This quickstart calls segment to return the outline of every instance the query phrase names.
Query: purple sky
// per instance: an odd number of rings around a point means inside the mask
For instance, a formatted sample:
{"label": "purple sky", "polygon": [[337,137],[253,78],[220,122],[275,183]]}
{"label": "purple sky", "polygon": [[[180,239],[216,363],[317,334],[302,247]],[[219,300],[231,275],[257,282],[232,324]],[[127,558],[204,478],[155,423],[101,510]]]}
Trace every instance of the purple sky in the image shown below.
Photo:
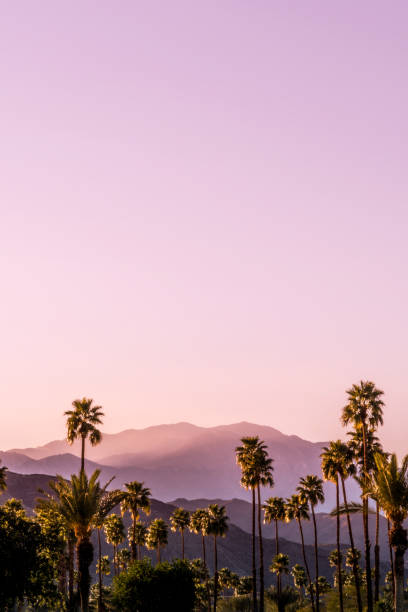
{"label": "purple sky", "polygon": [[205,425],[251,420],[317,441],[344,434],[338,422],[347,387],[361,378],[373,379],[387,394],[383,440],[389,449],[406,452],[408,331],[407,229],[408,161],[407,2],[357,2],[238,0],[55,3],[46,1],[0,4],[1,161],[0,190],[1,315],[0,364],[1,448],[41,443],[65,435],[63,413],[75,397],[88,395],[104,406],[106,431],[184,420]]}

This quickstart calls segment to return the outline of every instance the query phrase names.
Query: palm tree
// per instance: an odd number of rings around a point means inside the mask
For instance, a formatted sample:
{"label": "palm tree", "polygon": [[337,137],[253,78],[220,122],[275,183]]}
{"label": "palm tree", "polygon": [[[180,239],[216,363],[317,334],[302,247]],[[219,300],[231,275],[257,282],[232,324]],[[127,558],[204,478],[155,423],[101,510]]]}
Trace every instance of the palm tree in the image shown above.
{"label": "palm tree", "polygon": [[[375,470],[376,466],[374,457],[376,453],[384,453],[382,445],[372,429],[368,429],[366,433],[366,462],[368,475]],[[378,500],[373,499],[376,505],[376,518],[375,537],[374,554],[375,568],[374,575],[375,579],[374,600],[376,603],[379,598],[380,566],[379,530],[379,505]],[[354,453],[356,461],[360,467],[360,472],[363,465],[364,457],[362,430],[354,432],[349,432],[350,437],[349,446]]]}
{"label": "palm tree", "polygon": [[120,516],[113,514],[108,515],[104,521],[103,526],[105,533],[107,543],[113,545],[114,556],[113,554],[114,571],[115,575],[118,575],[117,547],[125,540],[125,531],[123,522]]}
{"label": "palm tree", "polygon": [[[330,442],[329,447],[324,447],[321,455],[322,461],[322,470],[324,478],[333,482],[336,484],[336,499],[337,503],[336,507],[337,525],[337,547],[339,551],[340,508],[338,497],[339,479],[341,483],[343,496],[344,507],[347,518],[347,522],[351,548],[355,552],[354,541],[350,517],[350,511],[346,493],[345,482],[346,478],[355,474],[354,453],[350,445],[338,440]],[[353,570],[356,587],[356,594],[358,611],[362,612],[362,604],[359,575],[358,562],[354,561]],[[339,580],[339,595],[340,593],[341,584]],[[356,559],[356,554],[353,558]]]}
{"label": "palm tree", "polygon": [[319,502],[324,503],[323,481],[315,475],[308,475],[304,478],[301,478],[297,490],[302,498],[309,504],[311,509],[314,529],[315,566],[316,580],[315,582],[316,586],[316,610],[319,612],[319,608],[320,604],[319,599],[319,585],[318,580],[319,576],[318,555],[317,527],[315,513],[315,507]]}
{"label": "palm tree", "polygon": [[[141,561],[141,554],[140,547],[146,545],[147,533],[147,528],[141,521],[137,521],[135,525],[131,525],[128,530],[128,539],[131,545],[131,549],[135,545],[137,550],[137,554],[136,559]],[[132,559],[133,561],[133,551],[131,551]]]}
{"label": "palm tree", "polygon": [[81,603],[81,608],[83,612],[88,610],[90,579],[89,568],[93,560],[93,546],[90,538],[97,519],[99,510],[106,494],[106,487],[110,484],[110,480],[103,488],[98,481],[100,471],[96,470],[88,480],[83,469],[78,476],[72,474],[71,481],[65,481],[60,475],[55,482],[51,481],[49,485],[55,495],[39,501],[39,507],[52,505],[56,507],[65,520],[67,529],[75,533],[78,570],[78,585]]}
{"label": "palm tree", "polygon": [[[97,530],[98,542],[98,562],[100,567],[102,567],[102,562],[101,529],[103,528],[105,519],[116,506],[120,503],[123,498],[123,493],[119,490],[115,490],[110,492],[106,492],[102,498],[94,518],[94,526]],[[98,612],[104,611],[103,596],[102,577],[103,571],[99,572],[98,597]]]}
{"label": "palm tree", "polygon": [[121,548],[117,553],[117,560],[119,571],[126,571],[129,563],[131,562],[131,551],[127,548]]}
{"label": "palm tree", "polygon": [[[363,446],[362,444],[363,456],[362,477],[365,485],[367,485],[369,477],[367,454],[367,431],[374,432],[378,426],[383,423],[383,409],[384,403],[382,399],[383,391],[377,389],[374,383],[370,381],[360,381],[360,384],[354,384],[347,392],[348,398],[348,402],[343,409],[341,418],[343,425],[352,424],[356,433],[361,431]],[[367,497],[363,497],[363,519],[365,550],[365,565],[367,577],[367,608],[368,612],[373,612],[373,600],[371,576],[370,541],[368,527],[368,501]]]}
{"label": "palm tree", "polygon": [[[264,563],[261,512],[261,505],[260,486],[273,486],[272,467],[273,460],[268,457],[267,448],[264,442],[259,440],[258,436],[241,439],[242,446],[236,448],[237,462],[240,464],[242,472],[241,484],[246,488],[250,488],[253,493],[253,575],[256,582],[255,555],[255,490],[257,493],[257,498],[258,504],[257,508],[260,566],[260,612],[264,611]],[[254,609],[256,600],[256,583],[255,585]]]}
{"label": "palm tree", "polygon": [[312,583],[309,568],[306,557],[305,550],[304,537],[302,524],[302,520],[310,520],[308,509],[308,503],[299,495],[292,495],[286,502],[286,521],[296,520],[298,524],[301,538],[302,549],[302,553],[310,590],[312,610],[315,612],[314,596]]}
{"label": "palm tree", "polygon": [[171,525],[173,526],[171,528],[173,532],[180,531],[181,535],[182,547],[182,558],[184,561],[184,531],[188,528],[190,521],[190,513],[186,510],[182,508],[176,508],[172,514],[170,518]]}
{"label": "palm tree", "polygon": [[299,589],[299,597],[301,604],[303,599],[302,590],[306,587],[307,583],[307,578],[306,573],[304,567],[299,564],[292,567],[291,574],[293,578],[295,588]]}
{"label": "palm tree", "polygon": [[102,434],[96,426],[102,424],[101,416],[104,417],[101,406],[92,406],[93,399],[84,398],[81,400],[77,399],[72,402],[73,410],[69,410],[64,413],[67,417],[67,440],[70,445],[79,437],[81,440],[81,471],[84,471],[85,449],[85,441],[88,437],[92,446],[99,444],[102,438]]}
{"label": "palm tree", "polygon": [[156,549],[157,555],[157,563],[161,563],[161,548],[167,545],[168,541],[168,527],[164,520],[160,518],[158,518],[152,521],[148,529],[146,542],[148,549]]}
{"label": "palm tree", "polygon": [[7,467],[3,466],[4,467],[0,467],[0,494],[6,490],[7,488],[6,477]]}
{"label": "palm tree", "polygon": [[336,557],[337,565],[337,576],[339,595],[339,599],[340,611],[343,612],[344,608],[343,599],[343,589],[341,569],[342,557],[340,547],[340,517],[339,510],[340,506],[339,491],[339,473],[341,473],[344,467],[343,455],[339,453],[339,448],[342,444],[340,440],[336,442],[330,442],[329,447],[324,447],[321,455],[322,461],[322,471],[324,479],[333,482],[336,487],[336,531],[337,553]]}
{"label": "palm tree", "polygon": [[249,477],[247,470],[247,466],[251,463],[259,438],[257,437],[245,437],[241,439],[242,445],[235,448],[237,464],[241,467],[242,475],[240,482],[241,486],[247,490],[251,490],[252,500],[252,548],[251,552],[252,556],[252,584],[253,606],[254,612],[257,612],[257,584],[256,561],[256,531],[255,527],[256,521],[256,498],[255,494],[256,484]]}
{"label": "palm tree", "polygon": [[143,482],[133,481],[125,484],[126,488],[121,506],[122,515],[128,510],[132,519],[133,534],[131,542],[132,561],[140,557],[137,555],[136,530],[136,524],[140,517],[140,509],[146,514],[150,514],[150,504],[151,492],[149,488],[145,487]]}
{"label": "palm tree", "polygon": [[394,563],[395,581],[394,612],[402,612],[404,608],[404,558],[405,552],[408,547],[407,532],[403,524],[408,515],[408,455],[405,456],[400,468],[395,453],[388,457],[378,453],[374,456],[377,469],[373,474],[371,480],[368,484],[367,493],[372,493],[378,501],[387,519],[391,520],[390,540],[394,551],[395,559]]}
{"label": "palm tree", "polygon": [[[204,568],[207,569],[206,556],[205,537],[209,535],[209,531],[210,519],[209,515],[208,510],[204,509],[198,509],[192,513],[190,517],[190,529],[193,533],[197,534],[201,534],[202,542],[202,549]],[[206,582],[207,596],[208,608],[209,612],[211,608],[210,595],[209,583],[208,578],[208,571],[206,574]]]}
{"label": "palm tree", "polygon": [[[281,575],[289,573],[289,556],[282,553],[278,553],[273,559],[269,569],[272,572],[276,574],[278,578],[278,585],[281,581]],[[278,593],[277,601],[278,607],[278,612],[284,612],[285,608],[281,599],[281,591],[279,588]]]}
{"label": "palm tree", "polygon": [[[286,517],[285,507],[285,503],[282,497],[269,497],[265,502],[263,506],[264,514],[264,523],[270,524],[273,520],[275,524],[275,535],[276,557],[279,553],[279,546],[278,523],[280,521],[284,521]],[[278,595],[281,591],[281,575],[277,572],[277,585]]]}
{"label": "palm tree", "polygon": [[208,533],[213,536],[214,540],[214,595],[213,610],[216,612],[217,607],[218,575],[218,566],[217,543],[217,537],[225,537],[228,530],[228,518],[226,515],[225,506],[220,506],[217,504],[212,504],[208,506],[209,524]]}

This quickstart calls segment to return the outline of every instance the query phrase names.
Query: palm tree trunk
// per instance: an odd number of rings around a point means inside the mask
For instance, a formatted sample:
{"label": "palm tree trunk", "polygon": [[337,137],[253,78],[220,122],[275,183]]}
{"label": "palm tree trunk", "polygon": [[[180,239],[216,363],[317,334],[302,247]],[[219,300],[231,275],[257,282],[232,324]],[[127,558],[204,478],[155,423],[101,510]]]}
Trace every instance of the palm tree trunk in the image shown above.
{"label": "palm tree trunk", "polygon": [[261,509],[260,486],[259,482],[257,486],[258,508],[258,527],[259,545],[260,567],[260,604],[259,608],[260,612],[264,612],[264,565],[263,542],[262,536],[261,517]]}
{"label": "palm tree trunk", "polygon": [[312,611],[315,612],[315,607],[313,591],[313,587],[310,574],[309,568],[306,557],[305,550],[303,530],[300,518],[297,518],[298,523],[301,537],[302,551],[304,563],[309,584],[310,592],[311,599]]}
{"label": "palm tree trunk", "polygon": [[78,539],[77,546],[78,580],[79,594],[80,592],[81,610],[83,612],[88,612],[89,606],[90,575],[89,568],[93,560],[93,546],[88,537]]}
{"label": "palm tree trunk", "polygon": [[375,569],[375,582],[374,597],[374,601],[377,602],[379,598],[379,593],[380,571],[380,560],[379,537],[379,504],[376,500],[376,526],[375,545],[374,549]]}
{"label": "palm tree trunk", "polygon": [[[275,537],[276,553],[276,557],[279,553],[279,544],[278,525],[278,521],[279,520],[275,519]],[[280,574],[277,574],[277,588],[278,596],[280,596],[281,592],[281,578]]]}
{"label": "palm tree trunk", "polygon": [[[363,522],[364,532],[365,554],[366,586],[367,584],[367,612],[373,612],[373,598],[372,589],[371,570],[370,547],[368,520],[368,498],[363,498]],[[364,421],[362,429],[363,433],[363,461],[364,479],[366,485],[367,483],[367,453],[366,430],[366,425]]]}
{"label": "palm tree trunk", "polygon": [[367,588],[367,612],[373,612],[373,603],[372,588],[371,569],[370,546],[369,532],[368,521],[368,500],[363,498],[363,523],[364,535],[365,557],[366,582]]}
{"label": "palm tree trunk", "polygon": [[[210,593],[208,576],[207,574],[206,580],[207,600],[208,608],[208,612],[211,612],[211,604]],[[205,537],[203,533],[202,532],[202,542],[203,560],[204,566],[207,570],[206,559]]]}
{"label": "palm tree trunk", "polygon": [[214,594],[213,611],[216,612],[217,605],[218,585],[218,569],[217,548],[217,540],[215,534],[214,536]]}
{"label": "palm tree trunk", "polygon": [[391,526],[390,521],[391,520],[387,519],[387,526],[388,536],[389,548],[390,562],[390,566],[392,574],[393,596],[395,599],[395,572],[394,565],[393,552],[391,542]]}
{"label": "palm tree trunk", "polygon": [[136,514],[132,512],[133,526],[133,531],[131,543],[131,555],[132,561],[135,561],[138,556],[136,550],[136,539],[135,541],[136,535]]}
{"label": "palm tree trunk", "polygon": [[98,533],[98,549],[99,571],[99,576],[98,581],[99,585],[98,604],[98,612],[102,612],[103,610],[103,606],[102,583],[102,569],[101,565],[102,565],[101,561],[102,557],[101,548],[101,536],[100,529],[99,527],[97,531]]}
{"label": "palm tree trunk", "polygon": [[358,612],[362,612],[362,602],[360,586],[360,579],[356,557],[356,552],[353,535],[348,504],[344,478],[341,474],[341,478],[344,503],[346,510],[347,521],[350,541],[350,545],[352,549],[353,555],[353,572],[355,583],[358,608]]}
{"label": "palm tree trunk", "polygon": [[81,436],[81,471],[83,474],[84,470],[85,450],[85,437],[83,436]]}
{"label": "palm tree trunk", "polygon": [[319,575],[318,556],[317,530],[316,520],[315,516],[314,507],[311,503],[312,516],[313,520],[314,532],[314,539],[315,557],[316,591],[316,612],[319,612],[320,605],[319,596],[319,588],[318,579]]}
{"label": "palm tree trunk", "polygon": [[257,612],[258,609],[257,604],[257,584],[256,561],[256,552],[255,548],[256,542],[255,535],[256,537],[255,526],[255,490],[256,489],[252,488],[252,580],[253,602],[253,611]]}
{"label": "palm tree trunk", "polygon": [[340,608],[340,612],[343,612],[344,608],[343,601],[342,571],[340,544],[340,521],[339,508],[340,504],[339,497],[339,486],[338,475],[336,475],[336,495],[337,517],[336,525],[337,547],[337,551],[338,561],[337,566],[338,578],[339,600]]}
{"label": "palm tree trunk", "polygon": [[74,564],[75,546],[75,542],[71,536],[68,536],[68,609],[71,610],[73,609],[74,585]]}
{"label": "palm tree trunk", "polygon": [[394,566],[395,578],[394,612],[403,612],[404,608],[404,555],[408,546],[407,537],[407,532],[399,522],[394,522],[389,535],[395,556]]}
{"label": "palm tree trunk", "polygon": [[140,561],[141,553],[141,548],[139,543],[137,546],[137,560]]}
{"label": "palm tree trunk", "polygon": [[185,555],[184,552],[184,531],[185,530],[181,529],[182,548],[182,559],[184,560]]}

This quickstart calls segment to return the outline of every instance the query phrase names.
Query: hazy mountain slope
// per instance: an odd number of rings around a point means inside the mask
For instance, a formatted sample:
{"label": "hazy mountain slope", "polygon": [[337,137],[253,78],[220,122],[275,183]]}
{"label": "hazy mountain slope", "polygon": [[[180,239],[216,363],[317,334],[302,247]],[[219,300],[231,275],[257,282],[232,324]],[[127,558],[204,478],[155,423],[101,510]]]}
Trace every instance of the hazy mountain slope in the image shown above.
{"label": "hazy mountain slope", "polygon": [[[320,473],[320,455],[323,443],[312,443],[295,436],[288,436],[270,427],[243,422],[230,425],[207,428],[199,427],[186,423],[153,427],[141,430],[129,430],[116,434],[104,434],[102,443],[94,448],[87,444],[86,453],[89,470],[101,467],[103,478],[109,478],[116,473],[115,487],[131,480],[143,480],[151,489],[154,496],[164,500],[180,497],[193,498],[205,497],[236,498],[247,498],[247,493],[239,486],[240,470],[236,464],[234,450],[244,435],[259,435],[265,442],[274,461],[274,473],[275,485],[273,492],[265,491],[264,496],[273,495],[289,496],[295,489],[301,476],[311,473]],[[1,454],[6,466],[10,457],[10,464],[15,471],[60,474],[67,476],[77,469],[73,455],[79,455],[79,446],[76,442],[71,448],[65,441],[55,441],[36,449],[17,449]],[[334,488],[328,484],[326,488],[327,502],[323,509],[331,510],[334,503]],[[357,497],[354,489],[350,488],[350,499]],[[26,463],[19,463],[18,455],[24,455]]]}

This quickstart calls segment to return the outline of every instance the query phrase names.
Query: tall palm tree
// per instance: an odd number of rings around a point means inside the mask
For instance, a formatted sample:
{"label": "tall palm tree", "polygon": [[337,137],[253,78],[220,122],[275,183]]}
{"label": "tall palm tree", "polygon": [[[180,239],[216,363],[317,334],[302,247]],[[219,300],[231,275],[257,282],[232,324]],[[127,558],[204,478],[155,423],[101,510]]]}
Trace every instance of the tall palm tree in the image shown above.
{"label": "tall palm tree", "polygon": [[[367,429],[366,436],[366,463],[368,475],[376,469],[375,454],[384,452],[381,444],[378,438],[372,429]],[[375,582],[374,595],[374,601],[377,602],[379,598],[380,568],[379,526],[379,521],[380,517],[379,510],[379,504],[377,500],[372,498],[376,505],[376,521],[375,534],[374,557],[375,565],[374,578]],[[360,467],[361,473],[364,459],[363,440],[362,430],[348,433],[351,437],[349,442],[349,446],[354,453],[356,462]]]}
{"label": "tall palm tree", "polygon": [[116,514],[112,513],[107,516],[104,521],[103,526],[105,533],[107,543],[112,545],[114,554],[113,553],[114,574],[118,576],[119,570],[117,555],[117,548],[125,539],[125,530],[122,518]]}
{"label": "tall palm tree", "polygon": [[315,506],[319,503],[324,503],[323,481],[315,475],[307,475],[306,477],[300,479],[300,483],[297,489],[300,495],[310,506],[312,514],[314,533],[315,563],[315,568],[316,578],[315,582],[316,588],[316,610],[319,612],[320,603],[319,600],[319,581],[318,549],[317,528],[315,513]]}
{"label": "tall palm tree", "polygon": [[[269,457],[265,443],[256,436],[254,437],[241,438],[242,446],[236,448],[236,453],[237,461],[241,467],[242,472],[241,485],[252,490],[253,512],[253,540],[252,544],[253,564],[253,576],[256,581],[255,553],[255,492],[256,490],[258,503],[257,508],[260,566],[260,612],[264,612],[264,563],[262,531],[261,510],[261,503],[260,486],[273,486],[274,483],[272,475],[273,469],[272,464],[273,460]],[[254,583],[254,610],[256,606],[256,582]]]}
{"label": "tall palm tree", "polygon": [[181,536],[182,548],[182,559],[184,560],[185,555],[184,552],[184,531],[188,528],[190,521],[190,513],[186,510],[182,508],[176,508],[172,514],[170,518],[171,526],[172,531],[180,531]]}
{"label": "tall palm tree", "polygon": [[193,512],[190,517],[190,529],[193,533],[201,535],[202,541],[202,549],[204,569],[206,570],[206,585],[207,595],[208,611],[210,612],[211,608],[210,593],[206,560],[206,556],[205,537],[209,535],[210,518],[208,510],[201,508]]}
{"label": "tall palm tree", "polygon": [[161,564],[161,548],[167,545],[168,541],[168,527],[165,521],[160,518],[158,518],[152,521],[148,529],[146,544],[149,549],[155,549],[157,553],[157,562]]}
{"label": "tall palm tree", "polygon": [[339,448],[342,444],[340,440],[336,442],[330,442],[329,447],[324,447],[321,454],[322,462],[322,471],[324,479],[333,482],[336,487],[336,530],[337,552],[336,558],[337,564],[337,576],[339,595],[339,599],[340,611],[343,612],[344,608],[343,599],[343,590],[341,566],[342,562],[342,557],[340,547],[340,517],[339,510],[340,506],[339,491],[339,472],[342,472],[344,466],[343,457],[339,452]]}
{"label": "tall palm tree", "polygon": [[257,612],[258,608],[257,601],[257,583],[256,560],[256,483],[251,480],[249,476],[247,466],[251,463],[259,438],[257,437],[245,437],[241,439],[241,446],[236,447],[235,451],[236,455],[236,460],[241,469],[242,475],[240,482],[242,487],[251,491],[252,501],[252,547],[251,551],[252,561],[252,586],[253,608],[254,612]]}
{"label": "tall palm tree", "polygon": [[85,442],[88,437],[92,446],[99,444],[103,436],[98,428],[97,430],[97,425],[103,424],[101,419],[104,415],[101,406],[93,406],[93,399],[84,398],[81,400],[77,399],[72,402],[73,410],[69,410],[64,413],[67,417],[67,440],[70,445],[79,437],[81,441],[81,471],[84,471],[85,449]]}
{"label": "tall palm tree", "polygon": [[149,488],[145,487],[143,482],[133,481],[125,484],[126,488],[121,506],[122,515],[127,511],[130,513],[132,521],[133,533],[131,544],[132,561],[136,560],[137,556],[136,529],[136,524],[140,517],[140,509],[146,514],[150,514],[150,504],[151,492]]}
{"label": "tall palm tree", "polygon": [[402,526],[408,515],[408,455],[405,456],[399,468],[396,455],[392,454],[389,458],[381,454],[376,454],[375,458],[377,469],[373,474],[371,480],[368,484],[368,493],[373,493],[381,506],[387,519],[391,520],[390,540],[394,551],[395,559],[394,563],[395,581],[394,608],[395,612],[401,612],[404,608],[404,555],[408,547],[407,530]]}
{"label": "tall palm tree", "polygon": [[253,477],[256,481],[257,497],[257,509],[258,529],[259,545],[260,567],[260,612],[264,612],[264,563],[263,540],[262,534],[261,505],[261,497],[260,490],[261,486],[266,487],[274,487],[274,482],[272,474],[273,470],[273,460],[268,456],[267,447],[263,441],[259,441],[253,464]]}
{"label": "tall palm tree", "polygon": [[293,495],[286,500],[286,521],[296,520],[297,521],[301,538],[302,552],[305,567],[308,580],[311,599],[312,611],[315,612],[315,608],[313,588],[305,551],[304,537],[302,524],[302,520],[310,520],[308,508],[309,506],[307,502],[299,495]]}
{"label": "tall palm tree", "polygon": [[6,490],[7,488],[6,477],[7,467],[3,466],[4,467],[0,467],[0,494]]}
{"label": "tall palm tree", "polygon": [[[356,433],[361,432],[363,456],[362,477],[365,486],[368,484],[369,476],[367,450],[367,431],[374,432],[379,425],[383,423],[383,409],[384,403],[382,399],[383,391],[377,389],[374,383],[370,381],[360,381],[360,384],[355,384],[347,391],[348,401],[343,409],[341,418],[343,425],[352,424]],[[363,520],[365,552],[365,565],[367,580],[367,612],[373,612],[373,599],[371,577],[370,543],[368,525],[368,498],[363,496]]]}
{"label": "tall palm tree", "polygon": [[[285,505],[285,501],[280,497],[269,497],[265,502],[263,506],[264,514],[264,522],[269,524],[274,520],[275,528],[275,536],[276,556],[279,555],[279,546],[278,521],[284,521],[286,517]],[[281,575],[277,572],[277,585],[278,595],[281,591]]]}
{"label": "tall palm tree", "polygon": [[[334,481],[336,473],[340,481],[342,488],[344,508],[347,518],[347,522],[351,549],[354,551],[353,562],[352,568],[356,587],[356,595],[358,611],[362,612],[362,602],[360,586],[360,579],[359,570],[350,517],[350,510],[346,492],[345,481],[349,476],[353,476],[356,471],[354,463],[354,453],[350,445],[345,443],[340,440],[330,442],[329,447],[324,447],[321,455],[322,459],[322,469],[324,477],[328,480]],[[342,513],[338,505],[336,515],[340,521],[339,517]],[[336,528],[339,529],[339,522]]]}
{"label": "tall palm tree", "polygon": [[212,504],[208,506],[209,522],[209,528],[208,530],[209,534],[213,536],[214,540],[214,592],[213,611],[216,612],[217,608],[218,584],[218,565],[217,542],[217,537],[225,537],[228,530],[228,518],[226,514],[225,506],[220,506],[217,504]]}

